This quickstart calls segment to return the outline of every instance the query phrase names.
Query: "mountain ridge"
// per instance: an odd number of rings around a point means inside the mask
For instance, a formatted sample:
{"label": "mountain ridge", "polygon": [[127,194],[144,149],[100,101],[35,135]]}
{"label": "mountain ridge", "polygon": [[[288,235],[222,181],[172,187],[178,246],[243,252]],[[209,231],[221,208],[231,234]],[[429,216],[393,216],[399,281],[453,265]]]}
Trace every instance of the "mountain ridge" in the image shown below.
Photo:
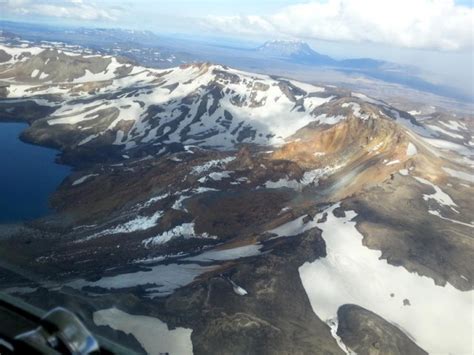
{"label": "mountain ridge", "polygon": [[[30,41],[39,45],[48,39],[50,44],[59,48],[82,47],[103,55],[124,56],[147,67],[166,68],[172,67],[185,63],[200,62],[208,60],[253,72],[258,71],[272,74],[270,67],[283,69],[287,72],[293,72],[290,76],[303,81],[318,80],[313,70],[326,72],[326,83],[338,85],[342,83],[356,89],[360,82],[354,86],[354,75],[364,77],[371,82],[371,86],[380,87],[387,99],[397,101],[399,85],[405,90],[416,90],[415,96],[422,95],[425,102],[441,103],[450,110],[457,110],[458,105],[472,102],[471,91],[455,87],[457,83],[447,82],[441,85],[427,80],[427,75],[412,67],[382,62],[368,58],[367,60],[349,59],[336,63],[338,66],[315,65],[308,63],[299,63],[290,59],[277,58],[261,55],[256,51],[243,44],[236,46],[222,46],[222,42],[217,43],[211,39],[198,41],[167,35],[156,36],[135,34],[132,38],[129,31],[117,29],[100,29],[87,29],[88,36],[83,34],[84,29],[65,28],[60,31],[51,27],[2,21],[4,28],[12,32],[18,32],[19,36],[3,39],[11,44],[21,44]],[[366,93],[378,96],[378,91],[366,86]],[[442,97],[456,99],[457,103],[446,102]],[[435,99],[430,94],[441,96]]]}

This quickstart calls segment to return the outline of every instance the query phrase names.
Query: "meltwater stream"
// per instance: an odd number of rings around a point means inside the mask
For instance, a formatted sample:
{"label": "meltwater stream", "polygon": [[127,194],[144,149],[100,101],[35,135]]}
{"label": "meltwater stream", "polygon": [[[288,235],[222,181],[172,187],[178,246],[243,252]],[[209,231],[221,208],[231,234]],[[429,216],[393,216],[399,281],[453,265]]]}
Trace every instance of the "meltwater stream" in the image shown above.
{"label": "meltwater stream", "polygon": [[48,201],[51,195],[70,171],[69,167],[55,163],[55,158],[58,152],[48,148],[28,144],[20,141],[19,135],[28,125],[21,123],[0,123],[0,224],[31,220],[46,215],[51,212]]}

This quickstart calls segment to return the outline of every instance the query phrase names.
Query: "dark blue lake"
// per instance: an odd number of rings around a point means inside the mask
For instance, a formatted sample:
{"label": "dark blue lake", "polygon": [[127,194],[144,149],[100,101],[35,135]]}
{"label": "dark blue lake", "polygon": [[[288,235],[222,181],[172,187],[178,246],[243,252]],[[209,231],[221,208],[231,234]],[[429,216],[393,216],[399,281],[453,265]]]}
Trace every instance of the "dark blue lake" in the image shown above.
{"label": "dark blue lake", "polygon": [[69,173],[70,167],[55,164],[55,158],[58,152],[54,150],[25,143],[19,140],[19,135],[28,125],[17,123],[0,123],[0,223],[9,223],[29,220],[46,215],[51,212],[48,202],[50,196]]}

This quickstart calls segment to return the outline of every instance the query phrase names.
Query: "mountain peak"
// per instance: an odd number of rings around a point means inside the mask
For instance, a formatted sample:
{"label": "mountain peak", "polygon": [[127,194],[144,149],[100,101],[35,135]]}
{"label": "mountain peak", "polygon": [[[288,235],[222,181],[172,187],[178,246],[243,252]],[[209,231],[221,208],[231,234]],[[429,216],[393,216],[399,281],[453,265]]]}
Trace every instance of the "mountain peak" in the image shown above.
{"label": "mountain peak", "polygon": [[289,40],[281,39],[277,39],[275,40],[271,40],[264,43],[264,47],[265,45],[270,46],[274,45],[293,46],[304,46],[308,47],[309,46],[306,42],[299,40],[293,40],[287,39]]}
{"label": "mountain peak", "polygon": [[307,63],[329,64],[335,61],[332,58],[318,53],[311,48],[308,43],[300,40],[272,40],[266,42],[256,49],[258,52],[268,57],[284,59],[289,59]]}
{"label": "mountain peak", "polygon": [[306,53],[313,52],[309,45],[305,42],[298,40],[272,40],[266,42],[258,48],[259,51],[267,53],[272,53],[279,56],[283,56],[298,55],[302,53]]}

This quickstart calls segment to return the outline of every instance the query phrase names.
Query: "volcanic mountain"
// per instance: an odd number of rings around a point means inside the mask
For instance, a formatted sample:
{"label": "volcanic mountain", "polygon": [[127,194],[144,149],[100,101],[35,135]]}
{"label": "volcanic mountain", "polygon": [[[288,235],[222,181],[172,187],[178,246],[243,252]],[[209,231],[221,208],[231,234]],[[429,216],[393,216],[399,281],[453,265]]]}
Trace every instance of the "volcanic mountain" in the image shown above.
{"label": "volcanic mountain", "polygon": [[306,43],[301,41],[283,40],[274,40],[266,42],[261,46],[257,48],[257,52],[269,57],[287,59],[302,63],[324,65],[335,64],[337,61],[328,56],[316,52]]}
{"label": "volcanic mountain", "polygon": [[[34,280],[20,280],[5,274],[1,287],[43,307],[60,302],[81,313],[91,328],[110,336],[112,329],[127,331],[118,321],[118,310],[166,322],[171,333],[173,328],[190,330],[185,341],[195,354],[347,353],[386,350],[394,354],[436,352],[469,352],[473,285],[472,192],[471,128],[466,118],[450,115],[432,118],[429,124],[384,102],[343,89],[311,85],[285,78],[266,76],[208,63],[188,65],[164,70],[148,69],[115,57],[75,54],[39,47],[14,48],[0,46],[0,116],[4,120],[26,120],[30,125],[21,139],[61,150],[60,160],[76,168],[50,200],[57,212],[0,239],[1,259],[34,272]],[[157,350],[128,338],[123,341],[138,350]],[[457,313],[454,318],[447,304],[452,304]]]}
{"label": "volcanic mountain", "polygon": [[284,60],[300,64],[319,66],[328,66],[334,68],[338,68],[342,70],[354,70],[363,72],[373,70],[380,70],[379,76],[384,72],[397,72],[416,73],[416,68],[404,66],[389,62],[368,58],[357,58],[337,60],[327,55],[319,53],[312,49],[308,43],[297,40],[273,40],[267,42],[256,48],[256,52],[267,58],[272,58]]}

